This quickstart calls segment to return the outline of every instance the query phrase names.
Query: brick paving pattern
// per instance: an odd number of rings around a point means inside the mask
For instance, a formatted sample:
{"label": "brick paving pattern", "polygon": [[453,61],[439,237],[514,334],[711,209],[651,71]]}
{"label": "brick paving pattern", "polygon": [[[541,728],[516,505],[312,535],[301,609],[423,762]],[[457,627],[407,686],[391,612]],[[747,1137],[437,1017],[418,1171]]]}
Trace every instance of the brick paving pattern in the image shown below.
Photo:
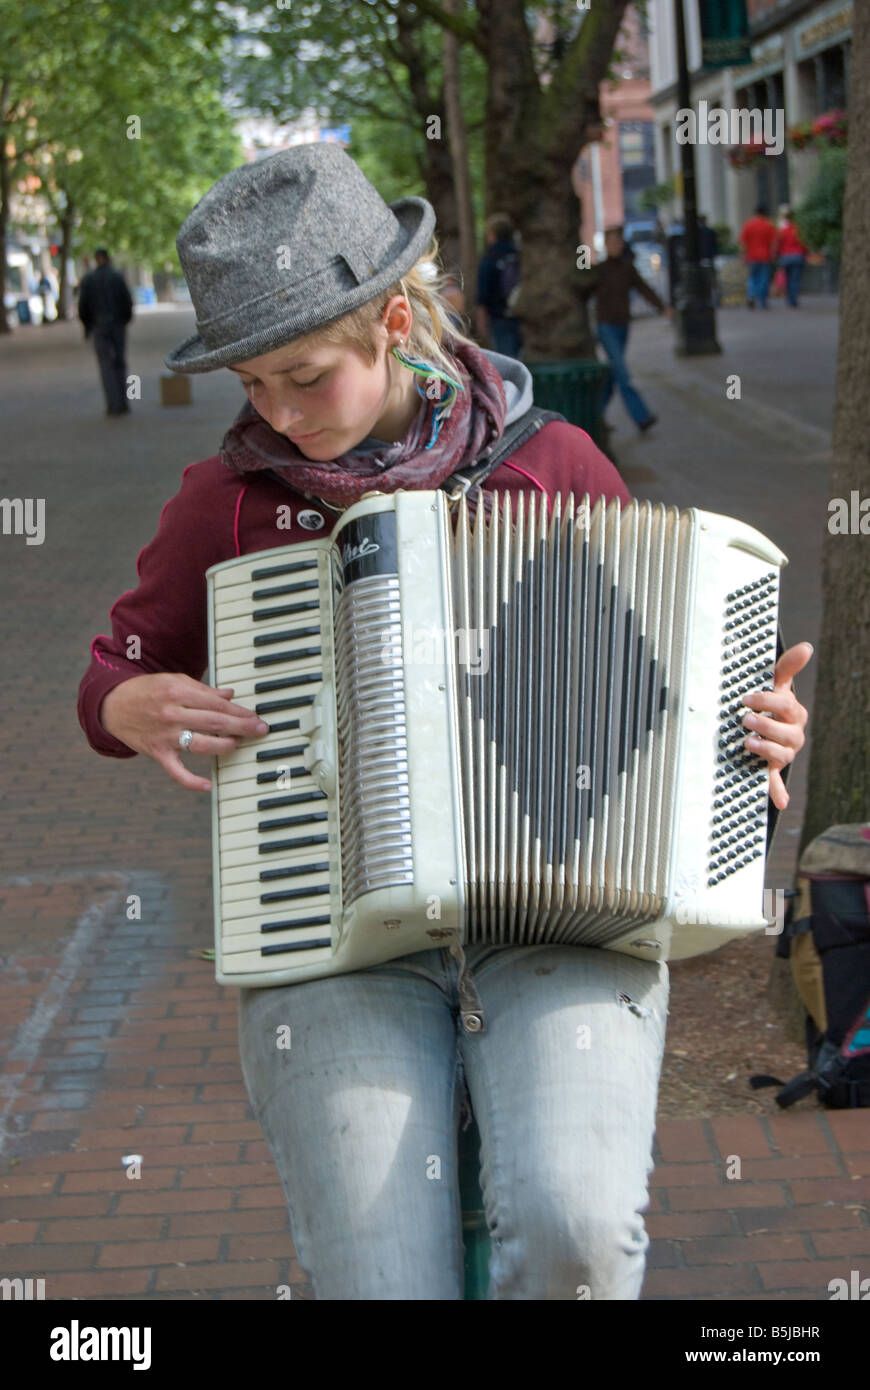
{"label": "brick paving pattern", "polygon": [[[74,324],[24,331],[0,345],[8,398],[7,437],[16,443],[0,479],[3,495],[46,497],[46,543],[29,548],[22,537],[0,537],[4,591],[12,597],[6,619],[5,799],[0,807],[0,1115],[0,1275],[44,1277],[48,1299],[274,1299],[281,1284],[303,1299],[312,1295],[294,1254],[279,1180],[246,1098],[236,1043],[236,993],[217,988],[202,949],[212,944],[209,800],[173,785],[149,760],[101,760],[87,748],[75,718],[75,695],[93,633],[104,630],[111,600],[135,582],[134,561],[188,462],[212,454],[238,403],[238,389],[220,375],[193,379],[193,406],[162,410],[157,386],[163,352],[189,332],[189,312],[138,313],[131,337],[130,369],[143,375],[143,398],[130,418],[105,419],[93,357]],[[830,1278],[870,1273],[870,1120],[865,1112],[821,1112],[809,1104],[782,1116],[771,1101],[769,1115],[659,1121],[648,1224],[651,1241],[644,1299],[825,1299]],[[766,320],[774,350],[747,337],[746,316],[732,310],[720,319],[730,358],[696,360],[679,375],[659,322],[638,324],[632,360],[664,425],[640,442],[618,432],[614,446],[633,492],[744,516],[795,558],[783,604],[788,641],[816,638],[820,611],[817,560],[826,490],[826,445],[833,372],[818,347],[836,343],[834,302],[818,300],[800,321]],[[807,773],[801,756],[768,875],[780,885],[791,876]],[[725,412],[724,377],[738,359],[749,383],[759,363],[772,363],[764,392]],[[812,369],[814,387],[801,395],[802,418],[791,419],[794,382]],[[142,1155],[141,1177],[129,1179],[121,1159]],[[141,918],[127,916],[130,895],[141,900]],[[754,457],[738,436],[752,433]],[[767,469],[759,488],[758,455]]]}

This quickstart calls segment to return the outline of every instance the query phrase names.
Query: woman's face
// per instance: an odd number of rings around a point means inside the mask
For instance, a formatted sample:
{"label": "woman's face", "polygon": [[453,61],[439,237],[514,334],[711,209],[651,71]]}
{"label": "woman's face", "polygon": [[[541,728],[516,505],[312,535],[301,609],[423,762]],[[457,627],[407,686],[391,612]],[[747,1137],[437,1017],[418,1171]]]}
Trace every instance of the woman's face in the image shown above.
{"label": "woman's face", "polygon": [[[304,338],[230,368],[241,378],[247,396],[258,413],[275,431],[288,437],[309,460],[330,461],[343,455],[369,434],[390,439],[390,433],[379,434],[379,426],[390,431],[395,421],[397,405],[397,384],[391,379],[386,349],[403,335],[401,328],[391,330],[381,323],[377,336],[377,360],[372,365],[354,344],[319,344]],[[404,397],[404,381],[398,387]]]}

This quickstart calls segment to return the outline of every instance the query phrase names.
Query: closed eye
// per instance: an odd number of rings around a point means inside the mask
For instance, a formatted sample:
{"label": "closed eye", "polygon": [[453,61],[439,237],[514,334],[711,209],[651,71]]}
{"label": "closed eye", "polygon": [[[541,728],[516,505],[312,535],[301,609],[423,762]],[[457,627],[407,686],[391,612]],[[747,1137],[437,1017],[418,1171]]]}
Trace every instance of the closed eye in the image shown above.
{"label": "closed eye", "polygon": [[[309,389],[315,386],[326,376],[325,371],[311,381],[305,383],[293,382],[292,384],[303,390]],[[247,390],[262,384],[255,380],[245,380],[240,378],[244,389]]]}

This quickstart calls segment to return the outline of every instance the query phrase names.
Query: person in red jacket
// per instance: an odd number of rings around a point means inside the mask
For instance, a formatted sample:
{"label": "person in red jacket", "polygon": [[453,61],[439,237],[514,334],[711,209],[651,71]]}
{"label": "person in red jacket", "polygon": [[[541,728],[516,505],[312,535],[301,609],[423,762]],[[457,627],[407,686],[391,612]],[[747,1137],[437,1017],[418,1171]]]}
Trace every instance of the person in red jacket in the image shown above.
{"label": "person in red jacket", "polygon": [[[246,1085],[285,1188],[295,1249],[319,1299],[462,1299],[462,1249],[456,1139],[459,1114],[473,1109],[482,1140],[483,1182],[493,1235],[490,1298],[555,1299],[640,1297],[648,1239],[643,1222],[667,1011],[668,965],[610,951],[551,944],[523,947],[486,944],[415,953],[371,968],[290,985],[239,991],[239,1042]],[[388,207],[339,145],[297,146],[225,176],[191,212],[177,241],[197,316],[197,332],[166,358],[175,371],[232,370],[247,398],[216,456],[185,468],[180,491],[163,508],[156,537],[138,556],[139,585],[112,606],[112,634],[95,638],[79,698],[79,718],[94,749],[110,757],[152,756],[184,789],[207,790],[211,782],[183,765],[181,750],[201,759],[229,752],[269,732],[250,708],[202,681],[207,651],[205,570],[218,561],[328,535],[341,511],[370,490],[432,489],[487,454],[531,404],[531,377],[523,364],[482,350],[459,332],[432,276],[434,214],[425,199],[406,198]],[[583,431],[551,421],[490,474],[485,489],[532,493],[548,508],[558,492],[631,500],[615,469]],[[788,685],[810,656],[802,646],[779,658],[773,690],[748,697],[757,711],[752,749],[770,763],[771,793],[779,806],[788,799],[779,774],[803,743],[806,714]],[[485,1009],[490,1027],[459,1026],[470,993]],[[592,1018],[595,1046],[581,1051],[575,1035]],[[276,1048],[276,1030],[292,1024],[292,1052]],[[128,656],[130,635],[140,637],[138,660]]]}
{"label": "person in red jacket", "polygon": [[757,302],[764,309],[768,308],[768,298],[776,237],[776,229],[767,215],[767,207],[759,203],[754,215],[746,221],[740,233],[739,241],[743,248],[748,271],[747,288],[747,306],[753,309]]}
{"label": "person in red jacket", "polygon": [[775,249],[775,256],[779,266],[785,270],[787,303],[792,307],[797,308],[800,285],[803,269],[806,262],[807,248],[801,240],[790,207],[783,205],[780,210]]}

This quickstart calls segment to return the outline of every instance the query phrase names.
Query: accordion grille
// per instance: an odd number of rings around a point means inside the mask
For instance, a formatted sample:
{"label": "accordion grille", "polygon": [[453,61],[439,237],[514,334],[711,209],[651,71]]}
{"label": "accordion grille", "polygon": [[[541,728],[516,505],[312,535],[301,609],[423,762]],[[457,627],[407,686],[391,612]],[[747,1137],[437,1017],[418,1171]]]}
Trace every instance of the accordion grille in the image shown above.
{"label": "accordion grille", "polygon": [[[453,620],[472,650],[486,650],[487,660],[478,670],[456,666],[456,684],[465,844],[468,939],[472,941],[557,942],[604,946],[662,915],[671,887],[677,776],[690,635],[694,524],[691,513],[647,502],[624,507],[557,498],[551,514],[522,495],[471,515],[462,501],[452,539]],[[723,634],[716,820],[705,867],[711,884],[763,853],[768,780],[762,760],[743,751],[738,723],[741,691],[770,677],[776,620],[776,574],[729,594]]]}
{"label": "accordion grille", "polygon": [[335,619],[336,705],[341,776],[339,786],[343,902],[347,905],[370,890],[413,884],[406,720],[402,658],[399,583],[397,575],[375,575],[347,586],[337,601]]}

